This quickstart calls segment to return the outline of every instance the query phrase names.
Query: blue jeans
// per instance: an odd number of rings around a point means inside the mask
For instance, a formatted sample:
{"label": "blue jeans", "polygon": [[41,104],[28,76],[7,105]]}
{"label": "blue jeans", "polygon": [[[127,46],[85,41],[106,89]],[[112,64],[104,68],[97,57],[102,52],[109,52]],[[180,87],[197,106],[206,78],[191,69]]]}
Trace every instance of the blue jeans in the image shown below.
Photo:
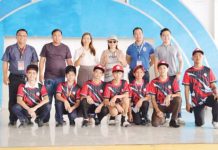
{"label": "blue jeans", "polygon": [[63,114],[67,114],[70,122],[74,121],[74,120],[77,116],[77,110],[74,110],[74,111],[70,113],[65,110],[64,103],[60,101],[57,100],[55,104],[56,110],[56,122],[61,123],[63,123]]}
{"label": "blue jeans", "polygon": [[[55,99],[56,102],[56,90],[57,86],[60,82],[64,82],[65,80],[64,76],[63,78],[61,77],[62,78],[49,79],[45,79],[45,83],[44,81],[48,94],[49,100],[49,104],[53,105],[52,104],[53,96]],[[49,112],[46,118],[45,117],[44,123],[48,122],[50,118],[50,109]],[[56,117],[56,114],[55,115]]]}

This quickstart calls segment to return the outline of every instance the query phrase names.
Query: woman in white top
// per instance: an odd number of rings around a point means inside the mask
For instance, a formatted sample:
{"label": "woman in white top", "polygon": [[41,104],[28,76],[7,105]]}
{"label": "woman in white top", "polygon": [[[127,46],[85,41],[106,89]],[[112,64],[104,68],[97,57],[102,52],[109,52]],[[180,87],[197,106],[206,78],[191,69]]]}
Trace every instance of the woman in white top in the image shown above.
{"label": "woman in white top", "polygon": [[80,67],[77,80],[78,85],[82,87],[82,86],[87,80],[91,80],[92,78],[92,74],[94,66],[98,64],[99,62],[96,56],[96,51],[94,47],[93,46],[92,42],[92,38],[91,34],[86,32],[82,35],[81,42],[82,47],[76,50],[74,59],[75,61],[74,65],[77,67],[77,66],[81,66]]}
{"label": "woman in white top", "polygon": [[102,56],[101,54],[100,64],[102,64],[105,68],[105,72],[104,81],[107,82],[111,81],[113,78],[112,74],[112,70],[113,66],[118,65],[118,64],[123,66],[124,68],[127,64],[124,53],[120,50],[118,48],[118,40],[116,36],[111,36],[110,38],[109,36],[107,43],[108,41],[108,49],[103,51]]}

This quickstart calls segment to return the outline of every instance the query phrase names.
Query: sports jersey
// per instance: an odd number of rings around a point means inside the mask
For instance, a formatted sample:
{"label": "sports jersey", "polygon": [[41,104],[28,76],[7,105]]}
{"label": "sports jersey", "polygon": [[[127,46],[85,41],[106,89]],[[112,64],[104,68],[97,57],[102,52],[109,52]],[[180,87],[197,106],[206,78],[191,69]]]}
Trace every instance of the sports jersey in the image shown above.
{"label": "sports jersey", "polygon": [[60,93],[63,98],[68,100],[68,101],[71,105],[74,104],[75,104],[76,100],[80,99],[80,89],[79,87],[75,82],[72,87],[68,87],[67,82],[62,82],[58,84],[56,91],[56,93]]}
{"label": "sports jersey", "polygon": [[33,107],[40,103],[42,101],[42,97],[46,96],[48,94],[46,89],[45,86],[37,83],[34,87],[30,87],[30,86],[27,81],[27,83],[25,84],[20,84],[18,88],[17,96],[22,97],[24,102],[30,107]]}
{"label": "sports jersey", "polygon": [[149,94],[154,95],[155,95],[156,100],[157,104],[164,105],[164,100],[166,96],[170,94],[174,94],[178,92],[180,92],[179,84],[177,79],[175,77],[171,77],[169,75],[166,81],[161,81],[160,82],[159,77],[152,80],[150,84],[149,85]]}
{"label": "sports jersey", "polygon": [[146,82],[145,84],[144,79],[142,84],[137,84],[134,79],[133,84],[132,82],[129,86],[130,93],[129,94],[131,98],[134,105],[136,105],[136,104],[140,99],[145,97],[148,93],[148,83],[146,86]]}
{"label": "sports jersey", "polygon": [[217,81],[216,80],[215,77],[211,69],[205,66],[203,66],[199,69],[192,67],[186,70],[185,74],[184,75],[183,81],[183,85],[187,85],[190,87],[190,91],[193,105],[194,106],[203,104],[207,97],[212,94],[212,89],[211,91],[210,84]]}
{"label": "sports jersey", "polygon": [[105,83],[102,80],[99,84],[95,84],[92,80],[90,80],[86,82],[85,83],[82,88],[80,94],[82,96],[90,96],[93,100],[94,102],[99,103],[103,102],[103,92]]}
{"label": "sports jersey", "polygon": [[115,95],[120,95],[126,93],[124,92],[129,92],[129,89],[127,81],[123,80],[121,80],[119,85],[114,85],[114,81],[113,83],[114,80],[111,80],[113,81],[107,83],[104,90],[104,98],[109,99],[113,98]]}

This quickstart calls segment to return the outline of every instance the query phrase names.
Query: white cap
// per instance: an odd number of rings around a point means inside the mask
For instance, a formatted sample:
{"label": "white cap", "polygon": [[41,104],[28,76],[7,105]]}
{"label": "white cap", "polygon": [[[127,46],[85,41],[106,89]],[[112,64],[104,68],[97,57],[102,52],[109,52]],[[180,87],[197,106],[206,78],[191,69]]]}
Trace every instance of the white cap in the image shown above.
{"label": "white cap", "polygon": [[118,40],[117,36],[113,35],[114,36],[111,36],[107,39],[110,40],[114,40],[118,41]]}

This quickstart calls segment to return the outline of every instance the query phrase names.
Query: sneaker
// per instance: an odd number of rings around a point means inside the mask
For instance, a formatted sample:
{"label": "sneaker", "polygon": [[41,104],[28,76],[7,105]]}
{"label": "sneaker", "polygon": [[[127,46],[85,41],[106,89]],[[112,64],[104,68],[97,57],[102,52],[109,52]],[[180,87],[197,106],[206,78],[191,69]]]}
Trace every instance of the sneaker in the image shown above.
{"label": "sneaker", "polygon": [[28,125],[26,121],[21,121],[20,126],[19,124],[19,128],[23,127],[24,128],[28,126],[26,125]]}
{"label": "sneaker", "polygon": [[214,122],[214,120],[212,123],[215,129],[218,129],[218,122]]}
{"label": "sneaker", "polygon": [[178,124],[181,125],[185,125],[185,121],[181,118],[178,118],[177,121]]}
{"label": "sneaker", "polygon": [[94,118],[95,121],[95,125],[99,125],[100,124],[100,120],[98,118]]}
{"label": "sneaker", "polygon": [[110,116],[110,118],[108,124],[111,125],[116,125],[116,122],[115,117]]}
{"label": "sneaker", "polygon": [[62,127],[63,125],[63,123],[61,122],[57,122],[56,125],[56,127]]}
{"label": "sneaker", "polygon": [[44,124],[42,120],[38,118],[36,118],[35,121],[36,124],[37,122],[38,126],[38,127],[42,127]]}
{"label": "sneaker", "polygon": [[126,118],[128,117],[122,116],[121,119],[121,126],[126,127],[130,126],[130,124],[127,120]]}
{"label": "sneaker", "polygon": [[12,122],[11,120],[8,124],[8,126],[12,126],[10,127],[15,126],[16,126],[16,121]]}
{"label": "sneaker", "polygon": [[73,120],[71,121],[70,122],[70,126],[75,126],[75,121]]}
{"label": "sneaker", "polygon": [[171,120],[169,124],[170,128],[171,127],[177,128],[181,126],[177,124],[175,120]]}
{"label": "sneaker", "polygon": [[151,122],[150,119],[146,118],[142,118],[141,125],[147,125]]}
{"label": "sneaker", "polygon": [[83,126],[87,127],[89,122],[88,120],[83,120],[82,124],[82,128]]}

